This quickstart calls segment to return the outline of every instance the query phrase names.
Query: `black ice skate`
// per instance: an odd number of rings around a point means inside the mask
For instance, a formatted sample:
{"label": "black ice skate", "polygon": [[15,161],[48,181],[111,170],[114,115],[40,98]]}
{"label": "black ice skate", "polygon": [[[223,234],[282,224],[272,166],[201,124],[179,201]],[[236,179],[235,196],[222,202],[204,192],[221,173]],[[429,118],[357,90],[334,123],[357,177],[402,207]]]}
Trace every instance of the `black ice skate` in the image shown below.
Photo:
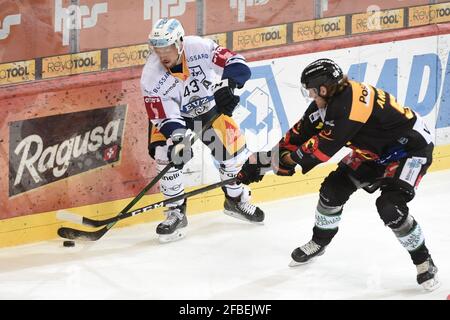
{"label": "black ice skate", "polygon": [[432,291],[436,289],[441,285],[437,278],[437,274],[438,270],[433,261],[429,256],[426,261],[421,264],[416,265],[417,271],[417,282],[424,287],[424,289],[428,291]]}
{"label": "black ice skate", "polygon": [[186,214],[186,200],[182,205],[174,207],[168,207],[164,212],[167,218],[156,227],[156,232],[159,236],[159,241],[163,243],[169,242],[177,240],[184,238],[186,231],[185,229],[188,224]]}
{"label": "black ice skate", "polygon": [[263,222],[264,218],[264,212],[258,207],[250,203],[250,191],[245,187],[240,197],[230,197],[225,194],[224,213],[228,215],[242,220],[251,222],[255,223],[259,223]]}
{"label": "black ice skate", "polygon": [[293,267],[310,262],[312,258],[322,255],[325,251],[326,246],[322,246],[316,243],[312,240],[309,241],[309,242],[304,245],[300,247],[295,249],[292,253],[291,256],[293,260],[288,266]]}

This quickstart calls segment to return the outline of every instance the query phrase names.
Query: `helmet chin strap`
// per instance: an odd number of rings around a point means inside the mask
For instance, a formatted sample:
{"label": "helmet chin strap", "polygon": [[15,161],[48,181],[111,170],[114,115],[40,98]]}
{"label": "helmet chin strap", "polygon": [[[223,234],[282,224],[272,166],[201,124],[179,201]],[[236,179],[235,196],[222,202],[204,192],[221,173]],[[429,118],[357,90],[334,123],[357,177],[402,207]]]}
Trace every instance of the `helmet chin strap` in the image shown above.
{"label": "helmet chin strap", "polygon": [[177,65],[181,63],[183,51],[184,51],[184,46],[182,42],[180,42],[180,45],[177,41],[175,44],[178,52],[178,56],[176,64]]}
{"label": "helmet chin strap", "polygon": [[179,53],[178,56],[176,63],[176,65],[179,65],[181,63],[182,57],[182,53]]}
{"label": "helmet chin strap", "polygon": [[177,49],[179,55],[181,55],[183,53],[184,49],[184,45],[182,40],[177,40],[175,43],[175,45]]}

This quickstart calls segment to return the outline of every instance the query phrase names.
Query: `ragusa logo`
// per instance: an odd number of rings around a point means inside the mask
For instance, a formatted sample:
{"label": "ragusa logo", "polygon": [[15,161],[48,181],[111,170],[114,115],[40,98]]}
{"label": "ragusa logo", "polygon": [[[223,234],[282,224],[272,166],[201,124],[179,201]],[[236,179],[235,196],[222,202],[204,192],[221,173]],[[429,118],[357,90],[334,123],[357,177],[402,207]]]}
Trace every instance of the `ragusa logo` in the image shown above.
{"label": "ragusa logo", "polygon": [[124,133],[126,106],[120,105],[96,109],[16,121],[9,123],[9,195],[14,196],[57,181],[75,176],[119,161],[121,152]]}
{"label": "ragusa logo", "polygon": [[54,24],[55,32],[63,32],[63,46],[69,45],[69,34],[70,30],[80,30],[94,27],[97,24],[98,16],[103,13],[107,13],[108,8],[106,2],[94,4],[91,10],[87,5],[71,5],[66,8],[62,7],[62,0],[55,0],[55,22]]}

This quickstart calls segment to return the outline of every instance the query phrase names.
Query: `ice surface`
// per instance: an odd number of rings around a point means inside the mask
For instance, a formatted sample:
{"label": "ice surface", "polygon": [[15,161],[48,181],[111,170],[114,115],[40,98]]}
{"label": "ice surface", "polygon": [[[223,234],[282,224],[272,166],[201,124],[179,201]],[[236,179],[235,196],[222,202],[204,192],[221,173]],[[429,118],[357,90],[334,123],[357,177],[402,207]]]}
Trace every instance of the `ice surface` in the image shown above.
{"label": "ice surface", "polygon": [[310,240],[318,194],[259,204],[266,214],[265,225],[253,225],[227,216],[218,211],[189,217],[188,236],[180,241],[162,245],[157,241],[155,231],[157,222],[123,229],[113,229],[101,239],[95,243],[78,242],[75,248],[63,248],[61,239],[0,250],[0,299],[274,299],[445,299],[450,292],[450,170],[427,174],[422,181],[416,197],[410,204],[410,211],[424,229],[427,244],[438,268],[442,286],[434,292],[428,293],[415,283],[416,270],[409,257],[390,230],[384,226],[376,211],[375,202],[378,192],[370,195],[362,191],[356,192],[345,206],[339,232],[325,253],[312,263],[294,268],[288,267],[292,250]]}

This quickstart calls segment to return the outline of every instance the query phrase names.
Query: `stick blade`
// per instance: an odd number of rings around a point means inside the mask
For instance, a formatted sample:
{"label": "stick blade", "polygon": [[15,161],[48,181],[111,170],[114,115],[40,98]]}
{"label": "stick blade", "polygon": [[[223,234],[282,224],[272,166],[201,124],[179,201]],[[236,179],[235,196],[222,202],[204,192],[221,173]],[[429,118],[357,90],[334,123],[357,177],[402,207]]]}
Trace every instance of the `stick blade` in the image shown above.
{"label": "stick blade", "polygon": [[96,241],[102,237],[108,230],[106,227],[96,231],[91,232],[87,231],[79,230],[66,227],[60,227],[57,232],[60,237],[72,240],[77,240]]}
{"label": "stick blade", "polygon": [[83,224],[83,217],[79,215],[73,213],[67,210],[58,210],[56,214],[56,217],[60,220],[71,222],[79,224]]}

